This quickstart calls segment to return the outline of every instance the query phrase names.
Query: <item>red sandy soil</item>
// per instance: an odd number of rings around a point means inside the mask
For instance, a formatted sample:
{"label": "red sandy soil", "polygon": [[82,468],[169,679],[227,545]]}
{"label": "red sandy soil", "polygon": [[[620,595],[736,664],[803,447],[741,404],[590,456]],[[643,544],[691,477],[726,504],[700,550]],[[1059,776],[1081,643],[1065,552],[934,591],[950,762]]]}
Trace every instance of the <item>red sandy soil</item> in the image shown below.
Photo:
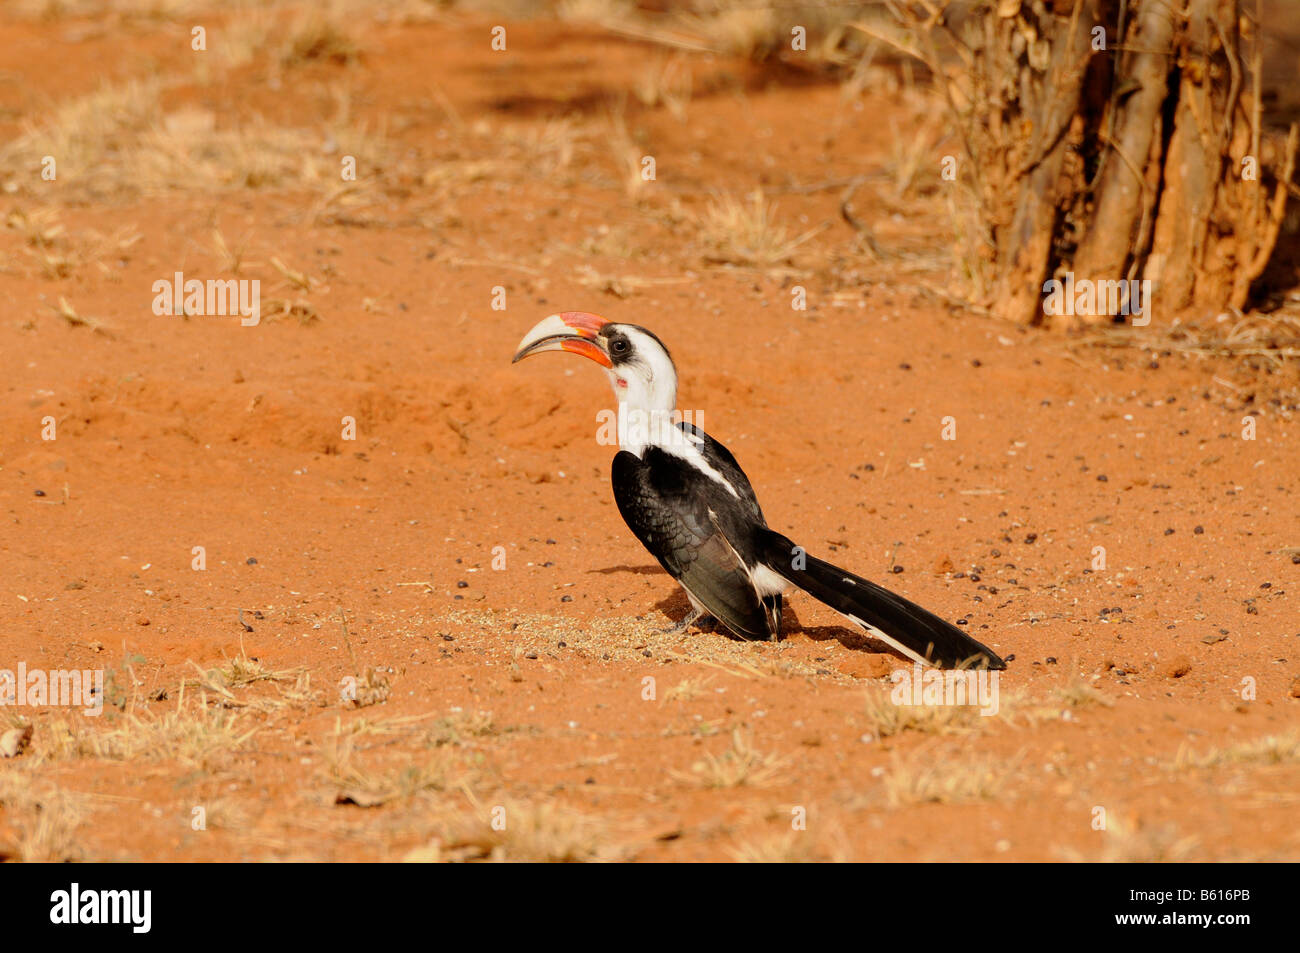
{"label": "red sandy soil", "polygon": [[[0,765],[0,858],[109,860],[745,858],[894,860],[1295,859],[1300,856],[1300,611],[1300,485],[1294,369],[1095,346],[969,314],[943,297],[952,235],[934,159],[907,198],[894,194],[896,162],[934,124],[897,88],[847,95],[835,81],[698,55],[683,116],[638,102],[632,87],[664,52],[573,23],[510,21],[508,53],[488,50],[489,20],[451,15],[434,23],[349,22],[361,59],[277,66],[271,53],[198,77],[185,26],[163,19],[0,20],[0,142],[48,120],[57,105],[132,78],[161,77],[163,110],[207,109],[220,127],[253,121],[300,130],[318,147],[344,89],[352,123],[382,137],[389,166],[358,169],[374,197],[335,219],[315,213],[330,184],[214,188],[105,180],[96,192],[41,181],[31,168],[0,197],[5,216],[53,210],[62,229],[44,250],[19,223],[0,231],[0,507],[0,668],[101,668],[113,673],[102,718],[51,708],[0,710],[0,725],[33,723],[31,745]],[[611,448],[596,443],[596,413],[613,405],[603,374],[571,355],[509,365],[515,343],[537,319],[570,308],[648,325],[674,350],[681,399],[746,467],[772,525],[809,548],[933,608],[1012,660],[1001,682],[1003,714],[887,733],[871,705],[904,662],[799,593],[788,598],[786,638],[775,644],[739,644],[715,633],[659,634],[688,609],[683,595],[624,528],[608,488]],[[173,273],[225,278],[212,229],[248,246],[241,277],[261,278],[264,294],[307,302],[318,320],[154,315],[152,283]],[[714,191],[742,197],[761,186],[790,236],[825,225],[776,269],[715,264],[692,223]],[[637,149],[657,156],[658,179],[629,197],[609,117],[621,111]],[[866,172],[853,206],[895,258],[876,261],[837,214],[844,180]],[[362,708],[339,698],[344,677],[386,686]],[[219,670],[239,661],[272,677],[222,688]],[[313,278],[310,290],[288,288],[270,258]],[[75,259],[63,275],[42,266],[49,248]],[[60,297],[101,331],[59,316]],[[794,283],[808,288],[808,311],[790,309]],[[341,439],[343,416],[356,418],[357,440]],[[45,416],[57,418],[57,440],[41,439]],[[106,240],[127,226],[138,241]]]}

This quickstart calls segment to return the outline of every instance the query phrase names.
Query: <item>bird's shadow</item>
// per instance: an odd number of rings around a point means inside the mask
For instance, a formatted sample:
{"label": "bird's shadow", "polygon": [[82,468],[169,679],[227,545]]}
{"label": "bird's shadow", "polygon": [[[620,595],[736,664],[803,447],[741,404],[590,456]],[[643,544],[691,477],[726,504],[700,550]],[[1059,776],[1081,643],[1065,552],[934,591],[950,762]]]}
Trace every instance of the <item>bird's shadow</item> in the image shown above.
{"label": "bird's shadow", "polygon": [[[659,566],[655,564],[642,566],[625,565],[611,566],[599,569],[591,569],[586,571],[591,574],[611,574],[623,572],[641,575],[666,575],[665,571]],[[683,602],[687,601],[683,595]]]}
{"label": "bird's shadow", "polygon": [[[788,599],[784,599],[780,641],[796,631],[816,642],[835,640],[848,650],[870,654],[887,654],[904,658],[896,649],[862,631],[844,626],[803,626],[796,611]],[[685,591],[679,587],[669,595],[654,604],[654,608],[672,620],[681,620],[693,610]],[[589,570],[590,573],[609,574],[624,572],[642,575],[668,575],[659,565],[634,566],[630,564]],[[713,619],[701,626],[697,623],[694,627],[710,630],[736,641],[745,641]]]}

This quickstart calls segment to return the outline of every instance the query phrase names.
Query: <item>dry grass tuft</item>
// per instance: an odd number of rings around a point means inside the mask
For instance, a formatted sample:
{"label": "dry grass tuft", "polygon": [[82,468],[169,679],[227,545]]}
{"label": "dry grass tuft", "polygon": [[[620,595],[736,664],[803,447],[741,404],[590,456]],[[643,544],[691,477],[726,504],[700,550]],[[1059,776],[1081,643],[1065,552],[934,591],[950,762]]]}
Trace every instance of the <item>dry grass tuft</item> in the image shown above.
{"label": "dry grass tuft", "polygon": [[1094,854],[1088,854],[1072,849],[1061,851],[1065,860],[1073,862],[1132,863],[1177,863],[1200,859],[1200,840],[1194,835],[1181,836],[1173,824],[1148,825],[1139,821],[1129,822],[1111,812],[1107,828],[1102,834],[1104,846]]}
{"label": "dry grass tuft", "polygon": [[1293,303],[1276,313],[1268,314],[1257,312],[1246,314],[1236,311],[1222,312],[1214,320],[1177,322],[1168,328],[1149,328],[1101,327],[1091,331],[1085,341],[1093,346],[1113,348],[1139,348],[1154,355],[1166,351],[1202,357],[1241,358],[1260,358],[1275,366],[1300,356],[1300,310]]}
{"label": "dry grass tuft", "polygon": [[1114,706],[1114,700],[1096,688],[1094,682],[1098,680],[1099,676],[1093,676],[1089,679],[1078,673],[1064,686],[1053,689],[1054,695],[1073,708],[1097,705],[1110,708]]}
{"label": "dry grass tuft", "polygon": [[681,702],[692,701],[709,694],[709,686],[714,680],[713,676],[699,678],[686,678],[668,689],[663,695],[662,703]]}
{"label": "dry grass tuft", "polygon": [[616,159],[625,193],[628,197],[635,197],[649,182],[642,175],[642,158],[645,151],[638,146],[627,126],[624,113],[620,110],[609,113],[607,120],[607,133],[605,137],[609,151]]}
{"label": "dry grass tuft", "polygon": [[[198,678],[182,682],[181,691],[197,688],[205,692],[211,692],[218,696],[220,705],[229,708],[249,708],[260,711],[273,711],[289,707],[299,709],[323,707],[325,703],[321,693],[312,689],[310,673],[301,667],[287,670],[269,670],[258,660],[250,658],[241,647],[240,654],[220,665],[205,670],[192,661],[188,664],[198,673]],[[273,686],[276,692],[272,695],[262,694],[250,698],[236,692],[258,684]]]}
{"label": "dry grass tuft", "polygon": [[788,47],[791,35],[789,31],[780,32],[781,24],[772,4],[741,3],[727,2],[704,3],[699,5],[699,12],[684,13],[681,18],[683,26],[694,38],[716,51],[752,59],[764,59],[783,46]]}
{"label": "dry grass tuft", "polygon": [[955,803],[994,798],[1001,794],[1018,764],[1018,757],[1009,764],[1001,763],[992,757],[965,757],[953,758],[931,751],[922,751],[906,759],[896,755],[882,778],[882,791],[889,805],[894,808],[929,803]]}
{"label": "dry grass tuft", "polygon": [[502,730],[495,722],[491,712],[475,711],[471,712],[456,712],[438,720],[431,726],[421,732],[423,742],[426,746],[435,747],[450,745],[463,745],[472,739],[488,737],[498,733]]}
{"label": "dry grass tuft", "polygon": [[343,103],[336,118],[317,130],[271,126],[259,120],[226,124],[212,111],[190,105],[166,114],[161,103],[161,82],[133,80],[63,103],[44,125],[30,127],[0,151],[0,189],[13,193],[37,195],[43,156],[56,156],[59,194],[71,200],[88,198],[118,202],[140,194],[295,186],[332,188],[340,179],[340,156],[355,156],[359,171],[384,166],[385,137],[350,123]]}
{"label": "dry grass tuft", "polygon": [[303,298],[269,298],[261,303],[261,321],[273,321],[291,318],[297,320],[299,324],[306,326],[314,324],[320,321],[320,314],[312,304]]}
{"label": "dry grass tuft", "polygon": [[387,701],[391,694],[391,681],[387,674],[373,667],[367,667],[361,675],[355,677],[345,700],[356,708],[364,708]]}
{"label": "dry grass tuft", "polygon": [[507,803],[477,809],[473,816],[451,825],[447,832],[426,846],[410,852],[405,859],[409,861],[482,860],[502,862],[541,862],[554,863],[616,861],[626,857],[626,848],[611,843],[608,830],[603,821],[559,804]]}
{"label": "dry grass tuft", "polygon": [[877,738],[885,738],[912,731],[924,734],[941,735],[971,732],[982,722],[977,705],[900,705],[893,701],[890,690],[883,688],[871,688],[867,694],[865,710],[870,732]]}
{"label": "dry grass tuft", "polygon": [[424,763],[403,765],[392,769],[375,771],[357,762],[352,745],[352,738],[348,736],[337,746],[326,751],[328,770],[327,780],[336,789],[335,804],[352,804],[362,807],[376,807],[395,801],[405,801],[427,791],[446,791],[464,781],[449,755],[441,754]]}
{"label": "dry grass tuft", "polygon": [[325,10],[313,10],[293,22],[290,27],[285,45],[279,56],[281,66],[291,67],[309,63],[325,63],[344,66],[357,62],[361,56],[360,47],[348,32],[337,11]]}
{"label": "dry grass tuft", "polygon": [[201,687],[227,695],[234,689],[265,681],[279,682],[296,680],[302,669],[273,671],[266,669],[260,661],[249,657],[242,648],[239,654],[232,659],[226,659],[224,664],[205,671],[194,663],[190,663],[202,676]]}
{"label": "dry grass tuft", "polygon": [[245,261],[249,240],[247,236],[241,238],[237,245],[232,249],[225,237],[219,229],[213,228],[211,238],[212,250],[219,261],[221,270],[237,276],[244,266],[256,264]]}
{"label": "dry grass tuft", "polygon": [[1180,770],[1237,765],[1287,765],[1300,763],[1300,733],[1294,730],[1283,734],[1265,736],[1248,742],[1239,742],[1198,754],[1186,745],[1181,746],[1172,765],[1174,770]]}
{"label": "dry grass tuft", "polygon": [[77,831],[86,816],[84,799],[48,784],[37,783],[24,772],[0,771],[0,806],[4,807],[6,820],[15,833],[12,850],[0,841],[0,861],[12,858],[31,863],[62,863],[83,859]]}
{"label": "dry grass tuft", "polygon": [[776,223],[776,206],[765,199],[761,190],[755,190],[743,201],[730,194],[722,194],[712,197],[696,219],[700,240],[705,249],[704,259],[711,263],[767,268],[782,264],[788,264],[795,250],[823,230],[824,226],[812,229],[791,239],[788,230]]}
{"label": "dry grass tuft", "polygon": [[63,239],[66,231],[65,227],[59,220],[59,210],[49,207],[44,207],[25,211],[17,208],[6,215],[4,223],[6,228],[18,232],[26,245],[35,248],[45,249],[52,248]]}
{"label": "dry grass tuft", "polygon": [[65,320],[70,327],[86,327],[92,331],[110,337],[114,336],[112,330],[98,319],[80,314],[64,297],[59,295],[57,305],[46,305],[56,314]]}
{"label": "dry grass tuft", "polygon": [[[123,225],[107,236],[89,229],[72,236],[59,220],[59,211],[51,207],[40,207],[29,210],[15,209],[5,217],[4,228],[17,233],[22,242],[22,252],[36,265],[32,273],[48,280],[63,280],[74,276],[84,267],[93,266],[99,275],[113,281],[120,280],[120,276],[104,259],[121,266],[129,258],[130,250],[142,238],[133,225]],[[73,324],[87,324],[95,328],[97,323],[81,319],[70,306],[54,309]]]}
{"label": "dry grass tuft", "polygon": [[803,863],[842,862],[844,857],[830,854],[819,846],[813,836],[805,831],[790,831],[779,835],[774,835],[755,840],[746,840],[726,849],[726,853],[735,861],[741,863]]}
{"label": "dry grass tuft", "polygon": [[686,108],[693,96],[693,76],[687,61],[680,53],[657,58],[641,75],[633,85],[633,94],[642,105],[649,108],[665,107],[673,117],[680,121],[686,119]]}
{"label": "dry grass tuft", "polygon": [[692,765],[691,773],[671,772],[678,779],[710,788],[761,787],[782,783],[781,774],[788,764],[788,760],[775,754],[763,754],[754,748],[750,739],[740,728],[733,730],[731,745],[719,755],[708,754]]}
{"label": "dry grass tuft", "polygon": [[562,20],[573,22],[583,22],[605,24],[622,21],[635,12],[635,4],[630,0],[560,0],[556,5],[555,13]]}
{"label": "dry grass tuft", "polygon": [[117,719],[113,727],[104,729],[89,728],[82,722],[57,721],[41,727],[36,754],[43,760],[94,758],[123,762],[175,760],[206,770],[214,770],[225,764],[259,729],[248,727],[246,717],[238,712],[208,707],[205,699],[187,704],[183,692],[175,708],[162,714],[125,715]]}

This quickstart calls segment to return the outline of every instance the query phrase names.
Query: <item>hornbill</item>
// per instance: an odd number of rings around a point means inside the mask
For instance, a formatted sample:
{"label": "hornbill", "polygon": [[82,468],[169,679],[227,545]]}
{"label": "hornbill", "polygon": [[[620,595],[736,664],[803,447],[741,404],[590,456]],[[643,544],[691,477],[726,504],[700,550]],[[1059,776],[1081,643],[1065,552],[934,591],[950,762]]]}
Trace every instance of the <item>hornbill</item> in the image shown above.
{"label": "hornbill", "polygon": [[589,358],[606,369],[619,404],[619,451],[612,462],[613,497],[628,527],[670,575],[684,587],[694,611],[674,629],[679,630],[710,614],[738,637],[753,640],[779,637],[783,592],[793,584],[914,661],[946,667],[981,666],[1002,670],[1006,665],[996,653],[943,619],[885,588],[810,555],[785,536],[769,528],[748,479],[728,449],[676,413],[677,371],[666,346],[649,330],[583,312],[564,312],[546,317],[523,337],[511,363],[544,351],[568,351]]}

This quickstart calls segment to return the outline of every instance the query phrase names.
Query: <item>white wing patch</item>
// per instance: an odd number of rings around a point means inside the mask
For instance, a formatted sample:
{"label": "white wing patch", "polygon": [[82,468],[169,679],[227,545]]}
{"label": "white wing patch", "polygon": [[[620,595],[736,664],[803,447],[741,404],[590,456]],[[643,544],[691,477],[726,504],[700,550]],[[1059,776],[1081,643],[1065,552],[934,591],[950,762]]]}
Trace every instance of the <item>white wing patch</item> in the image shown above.
{"label": "white wing patch", "polygon": [[738,491],[722,474],[709,464],[697,446],[689,445],[679,441],[670,441],[663,444],[656,445],[659,450],[677,457],[685,461],[698,470],[724,487],[738,500],[742,499]]}

